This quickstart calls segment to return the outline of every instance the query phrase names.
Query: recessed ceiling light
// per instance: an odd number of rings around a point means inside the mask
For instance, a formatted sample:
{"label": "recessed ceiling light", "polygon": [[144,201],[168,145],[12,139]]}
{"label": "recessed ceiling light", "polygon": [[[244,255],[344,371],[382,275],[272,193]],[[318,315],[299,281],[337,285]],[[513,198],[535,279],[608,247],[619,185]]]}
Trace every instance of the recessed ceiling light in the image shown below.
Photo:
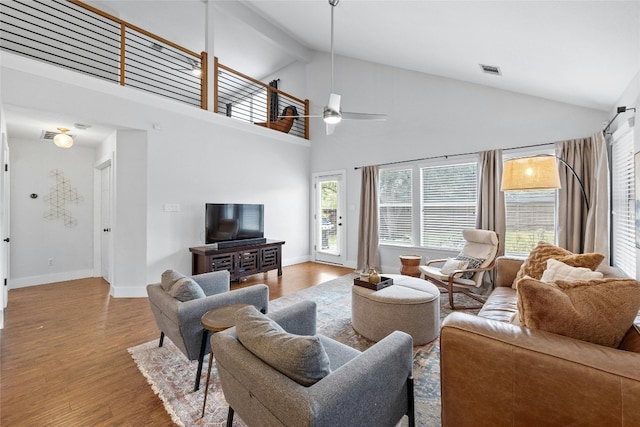
{"label": "recessed ceiling light", "polygon": [[502,75],[502,74],[499,67],[491,65],[479,64],[480,67],[484,73],[495,75]]}

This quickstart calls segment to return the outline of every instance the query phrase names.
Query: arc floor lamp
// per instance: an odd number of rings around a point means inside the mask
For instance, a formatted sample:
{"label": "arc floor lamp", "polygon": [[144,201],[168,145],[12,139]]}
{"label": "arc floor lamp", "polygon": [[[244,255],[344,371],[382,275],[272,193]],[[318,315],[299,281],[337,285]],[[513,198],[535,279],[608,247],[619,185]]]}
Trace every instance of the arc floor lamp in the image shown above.
{"label": "arc floor lamp", "polygon": [[504,165],[501,186],[502,191],[546,190],[561,188],[557,160],[566,166],[576,179],[580,187],[588,211],[589,204],[583,183],[573,168],[567,162],[560,158],[552,155],[538,155],[530,157],[524,157],[505,160]]}

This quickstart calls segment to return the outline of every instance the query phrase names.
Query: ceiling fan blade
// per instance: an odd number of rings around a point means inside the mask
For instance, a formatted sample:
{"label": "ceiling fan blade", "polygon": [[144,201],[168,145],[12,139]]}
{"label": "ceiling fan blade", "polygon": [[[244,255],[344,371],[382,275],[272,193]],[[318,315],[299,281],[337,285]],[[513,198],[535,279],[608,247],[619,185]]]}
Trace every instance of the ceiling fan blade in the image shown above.
{"label": "ceiling fan blade", "polygon": [[328,135],[332,135],[335,129],[336,125],[334,124],[326,124],[326,134]]}
{"label": "ceiling fan blade", "polygon": [[362,113],[346,112],[341,113],[342,119],[351,120],[386,120],[388,115],[384,114]]}
{"label": "ceiling fan blade", "polygon": [[341,96],[338,94],[331,93],[329,99],[329,101],[327,107],[331,110],[336,112],[340,112],[340,104]]}

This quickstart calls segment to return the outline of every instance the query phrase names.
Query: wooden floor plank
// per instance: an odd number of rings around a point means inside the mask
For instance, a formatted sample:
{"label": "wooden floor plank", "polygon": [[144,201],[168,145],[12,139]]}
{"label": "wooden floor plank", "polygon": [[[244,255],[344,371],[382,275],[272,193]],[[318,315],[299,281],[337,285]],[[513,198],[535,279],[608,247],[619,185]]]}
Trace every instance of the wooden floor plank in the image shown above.
{"label": "wooden floor plank", "polygon": [[[77,280],[9,290],[9,305],[5,311],[5,328],[0,331],[0,426],[168,426],[173,425],[160,400],[153,392],[127,351],[131,347],[160,337],[146,298],[110,298],[109,284],[97,277]],[[281,277],[274,271],[249,276],[246,280],[232,284],[232,289],[263,283],[269,285],[270,299],[274,299],[354,271],[348,268],[308,262],[285,267]]]}

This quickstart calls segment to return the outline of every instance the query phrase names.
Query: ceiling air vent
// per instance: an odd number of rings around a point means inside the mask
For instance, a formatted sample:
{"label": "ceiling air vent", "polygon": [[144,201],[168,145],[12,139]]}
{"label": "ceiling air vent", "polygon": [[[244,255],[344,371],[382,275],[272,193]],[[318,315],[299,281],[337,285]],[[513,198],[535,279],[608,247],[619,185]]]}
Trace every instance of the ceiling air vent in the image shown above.
{"label": "ceiling air vent", "polygon": [[[56,135],[60,133],[59,131],[51,131],[43,130],[41,134],[41,135],[40,139],[44,140],[48,140],[52,141]],[[67,134],[73,138],[75,138],[75,135],[69,134]]]}
{"label": "ceiling air vent", "polygon": [[497,66],[487,65],[483,64],[479,64],[483,72],[488,74],[497,75],[502,75],[502,74],[499,67]]}

